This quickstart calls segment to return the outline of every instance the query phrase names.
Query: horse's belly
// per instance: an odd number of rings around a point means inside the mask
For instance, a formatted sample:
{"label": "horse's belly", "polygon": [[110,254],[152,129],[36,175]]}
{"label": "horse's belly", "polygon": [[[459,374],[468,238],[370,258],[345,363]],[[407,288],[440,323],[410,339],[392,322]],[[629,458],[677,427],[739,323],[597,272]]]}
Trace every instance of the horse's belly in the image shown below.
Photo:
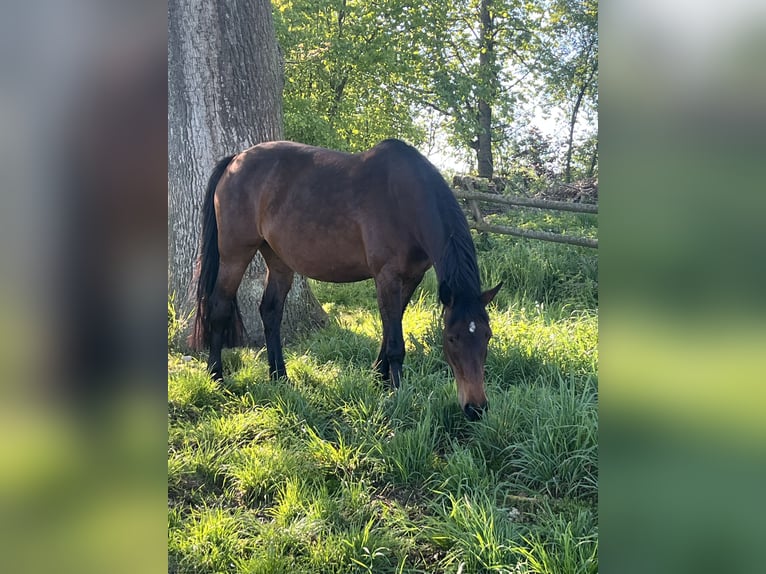
{"label": "horse's belly", "polygon": [[353,282],[359,281],[371,278],[372,276],[368,269],[344,267],[334,267],[329,269],[319,270],[308,270],[305,272],[297,271],[303,275],[320,281],[340,283]]}
{"label": "horse's belly", "polygon": [[345,238],[339,237],[311,238],[303,234],[290,237],[267,237],[266,240],[279,257],[291,268],[302,275],[321,281],[332,282],[351,282],[363,280],[372,277],[361,238]]}

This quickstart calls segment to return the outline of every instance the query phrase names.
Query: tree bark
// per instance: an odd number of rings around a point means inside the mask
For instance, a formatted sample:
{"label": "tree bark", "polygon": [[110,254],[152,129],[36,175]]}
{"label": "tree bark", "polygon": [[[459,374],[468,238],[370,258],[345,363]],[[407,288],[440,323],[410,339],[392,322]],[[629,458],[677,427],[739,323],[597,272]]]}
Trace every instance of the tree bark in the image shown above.
{"label": "tree bark", "polygon": [[573,148],[573,135],[579,109],[586,87],[584,84],[578,92],[578,93],[570,119],[569,132],[567,142],[567,149],[565,171],[565,183],[571,183],[571,163]]}
{"label": "tree bark", "polygon": [[480,91],[478,99],[478,117],[477,151],[478,177],[493,178],[492,133],[492,111],[491,102],[494,98],[497,80],[497,75],[495,69],[495,61],[493,21],[490,12],[491,0],[481,0],[480,9],[480,50],[479,57]]}
{"label": "tree bark", "polygon": [[480,98],[478,107],[479,113],[479,131],[477,139],[478,143],[477,149],[478,173],[479,177],[491,179],[494,173],[492,152],[491,131],[492,113],[491,106],[484,100]]}
{"label": "tree bark", "polygon": [[[282,102],[283,75],[269,0],[232,0],[225,2],[206,2],[202,0],[168,0],[168,291],[174,295],[178,309],[184,316],[192,307],[191,286],[201,227],[199,213],[204,191],[210,172],[218,159],[264,141],[282,139]],[[282,331],[288,339],[293,333],[324,322],[325,316],[303,277],[297,275],[286,305]],[[238,293],[240,305],[250,341],[260,345],[264,339],[258,308],[263,290],[265,263],[258,254],[246,273]]]}

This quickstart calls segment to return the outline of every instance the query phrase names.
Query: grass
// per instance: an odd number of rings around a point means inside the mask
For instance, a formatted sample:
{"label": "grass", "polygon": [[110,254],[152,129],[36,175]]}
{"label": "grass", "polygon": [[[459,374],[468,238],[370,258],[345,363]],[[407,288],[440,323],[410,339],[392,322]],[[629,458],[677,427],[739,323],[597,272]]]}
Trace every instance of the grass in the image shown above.
{"label": "grass", "polygon": [[[506,285],[490,308],[493,337],[486,366],[486,386],[491,408],[481,422],[469,423],[458,409],[454,381],[442,356],[435,276],[429,272],[406,314],[404,324],[407,354],[402,388],[396,393],[374,378],[370,366],[377,353],[380,325],[372,282],[345,285],[313,284],[314,291],[333,319],[327,327],[285,348],[290,381],[269,381],[264,352],[251,349],[228,350],[223,357],[228,376],[216,384],[205,375],[203,356],[188,361],[172,350],[169,354],[169,443],[168,478],[169,571],[182,573],[233,572],[348,573],[453,572],[588,573],[597,571],[597,364],[597,254],[586,249],[497,236],[476,237],[484,286],[504,280]],[[569,215],[557,222],[558,228],[592,235],[587,218]],[[550,219],[525,216],[527,224],[549,229]]]}

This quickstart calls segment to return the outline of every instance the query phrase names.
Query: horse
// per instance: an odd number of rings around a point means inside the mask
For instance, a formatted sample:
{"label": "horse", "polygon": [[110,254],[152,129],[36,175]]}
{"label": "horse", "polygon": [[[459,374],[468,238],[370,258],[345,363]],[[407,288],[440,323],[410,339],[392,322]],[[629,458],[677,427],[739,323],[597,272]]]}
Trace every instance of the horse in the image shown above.
{"label": "horse", "polygon": [[400,386],[405,349],[402,327],[403,313],[426,271],[433,265],[438,279],[438,296],[443,308],[443,351],[455,377],[459,404],[467,419],[476,420],[489,408],[484,387],[484,367],[491,331],[486,308],[503,284],[481,292],[476,252],[465,215],[439,171],[416,149],[399,140],[389,138],[364,152],[352,154],[286,141],[265,142],[221,159],[212,171],[203,202],[201,246],[196,269],[196,315],[189,343],[197,351],[209,346],[208,370],[214,379],[222,379],[221,347],[244,345],[244,327],[235,294],[249,263],[259,250],[267,265],[265,288],[259,308],[264,327],[270,378],[287,377],[280,335],[284,303],[296,272],[319,281],[343,283],[374,278],[383,332],[380,350],[372,367],[396,389]]}

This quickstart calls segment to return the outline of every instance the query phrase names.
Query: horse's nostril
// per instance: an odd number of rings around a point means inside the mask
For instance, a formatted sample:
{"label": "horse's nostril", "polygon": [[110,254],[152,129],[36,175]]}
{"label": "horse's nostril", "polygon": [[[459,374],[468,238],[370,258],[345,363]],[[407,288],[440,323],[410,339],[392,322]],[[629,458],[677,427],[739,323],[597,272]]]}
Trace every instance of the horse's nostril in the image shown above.
{"label": "horse's nostril", "polygon": [[464,413],[467,418],[471,421],[475,421],[481,418],[481,417],[488,408],[488,404],[486,401],[481,405],[479,406],[468,403],[464,408]]}

